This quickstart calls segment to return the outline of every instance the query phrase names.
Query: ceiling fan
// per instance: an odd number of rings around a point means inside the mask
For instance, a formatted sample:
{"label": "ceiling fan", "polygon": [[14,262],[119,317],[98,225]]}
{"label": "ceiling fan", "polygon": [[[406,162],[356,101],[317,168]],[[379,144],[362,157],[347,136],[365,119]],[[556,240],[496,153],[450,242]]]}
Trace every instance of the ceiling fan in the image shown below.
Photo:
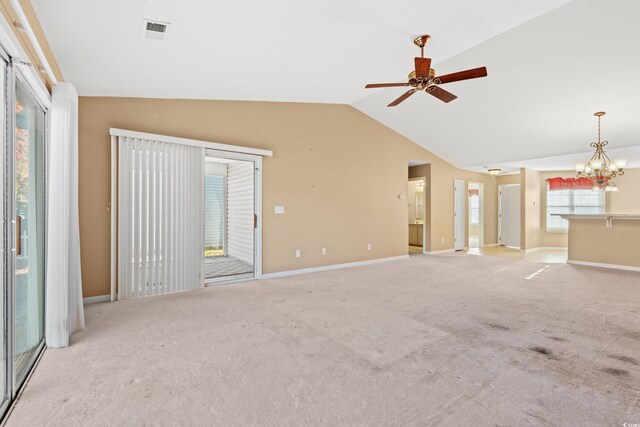
{"label": "ceiling fan", "polygon": [[424,47],[430,38],[427,34],[416,38],[414,42],[421,50],[421,57],[415,57],[415,70],[408,75],[409,80],[405,83],[387,83],[367,84],[364,88],[400,87],[407,86],[413,87],[387,106],[392,107],[398,105],[416,92],[423,90],[446,103],[453,101],[458,97],[441,88],[439,85],[459,81],[483,77],[487,76],[487,71],[486,67],[481,67],[439,76],[436,75],[436,71],[431,68],[431,58],[424,58]]}

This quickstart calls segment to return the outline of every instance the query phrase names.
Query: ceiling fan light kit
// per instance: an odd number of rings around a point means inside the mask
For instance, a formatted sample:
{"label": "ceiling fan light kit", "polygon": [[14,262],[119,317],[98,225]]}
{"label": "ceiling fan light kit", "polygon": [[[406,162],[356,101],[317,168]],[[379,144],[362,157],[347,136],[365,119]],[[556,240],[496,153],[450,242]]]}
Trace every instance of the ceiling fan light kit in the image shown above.
{"label": "ceiling fan light kit", "polygon": [[608,145],[608,141],[601,141],[601,125],[600,127],[601,118],[607,113],[603,112],[597,112],[593,114],[598,118],[598,124],[597,141],[589,145],[596,150],[592,157],[588,162],[575,162],[575,168],[578,178],[588,178],[594,182],[593,191],[600,191],[615,192],[619,190],[613,181],[616,176],[624,175],[624,169],[626,166],[626,159],[622,158],[611,161],[603,148]]}
{"label": "ceiling fan light kit", "polygon": [[367,84],[364,88],[401,87],[413,87],[388,105],[388,107],[396,106],[418,91],[424,91],[446,103],[454,100],[458,97],[442,88],[438,85],[488,76],[486,67],[481,67],[449,74],[441,76],[437,76],[436,70],[431,68],[431,58],[424,58],[424,48],[430,39],[430,35],[423,35],[414,39],[413,43],[420,48],[421,56],[414,58],[415,69],[408,76],[408,82],[404,83],[387,83]]}

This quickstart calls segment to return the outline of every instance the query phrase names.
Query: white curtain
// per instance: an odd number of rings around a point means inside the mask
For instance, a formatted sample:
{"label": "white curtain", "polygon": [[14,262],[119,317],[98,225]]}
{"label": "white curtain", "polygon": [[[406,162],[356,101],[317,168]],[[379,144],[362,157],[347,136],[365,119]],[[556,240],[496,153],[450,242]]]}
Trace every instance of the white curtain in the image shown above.
{"label": "white curtain", "polygon": [[119,136],[118,141],[119,150],[118,165],[118,299],[175,292],[203,287],[202,266],[204,246],[203,167],[205,150],[201,147]]}
{"label": "white curtain", "polygon": [[70,83],[61,83],[54,86],[52,94],[52,103],[49,116],[50,130],[48,173],[47,257],[46,300],[46,344],[50,347],[64,347],[69,345],[69,338],[76,331],[84,328],[80,251],[78,204],[78,97],[75,89]]}

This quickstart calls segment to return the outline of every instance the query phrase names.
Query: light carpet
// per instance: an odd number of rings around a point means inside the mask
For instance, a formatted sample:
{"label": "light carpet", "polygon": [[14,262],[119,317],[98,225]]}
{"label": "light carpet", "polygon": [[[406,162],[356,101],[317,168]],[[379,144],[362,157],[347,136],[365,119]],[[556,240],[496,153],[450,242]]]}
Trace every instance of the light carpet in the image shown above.
{"label": "light carpet", "polygon": [[86,306],[87,329],[74,335],[71,348],[47,350],[8,421],[8,426],[189,425],[249,426],[254,425],[617,425],[640,422],[640,274],[555,264],[541,271],[545,264],[490,257],[454,254],[434,256],[415,256],[402,261],[211,288],[177,294]]}

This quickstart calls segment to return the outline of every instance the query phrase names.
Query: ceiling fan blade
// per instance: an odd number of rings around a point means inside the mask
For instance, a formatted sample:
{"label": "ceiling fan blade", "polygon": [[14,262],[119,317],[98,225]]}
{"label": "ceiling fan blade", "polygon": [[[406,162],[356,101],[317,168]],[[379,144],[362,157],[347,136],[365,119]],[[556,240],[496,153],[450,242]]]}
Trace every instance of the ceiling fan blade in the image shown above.
{"label": "ceiling fan blade", "polygon": [[409,83],[380,83],[378,84],[368,84],[364,87],[367,88],[375,88],[390,87],[394,87],[409,86]]}
{"label": "ceiling fan blade", "polygon": [[410,90],[406,92],[398,98],[388,105],[388,107],[392,107],[397,105],[404,101],[406,99],[417,91],[417,89],[410,89]]}
{"label": "ceiling fan blade", "polygon": [[448,103],[456,99],[458,97],[453,94],[437,86],[430,86],[430,87],[426,89],[426,92],[446,103]]}
{"label": "ceiling fan blade", "polygon": [[487,71],[486,67],[481,67],[472,69],[449,74],[436,77],[434,82],[438,84],[442,84],[454,82],[464,80],[478,78],[487,76]]}
{"label": "ceiling fan blade", "polygon": [[415,69],[416,77],[428,78],[431,64],[431,59],[427,58],[415,57]]}

